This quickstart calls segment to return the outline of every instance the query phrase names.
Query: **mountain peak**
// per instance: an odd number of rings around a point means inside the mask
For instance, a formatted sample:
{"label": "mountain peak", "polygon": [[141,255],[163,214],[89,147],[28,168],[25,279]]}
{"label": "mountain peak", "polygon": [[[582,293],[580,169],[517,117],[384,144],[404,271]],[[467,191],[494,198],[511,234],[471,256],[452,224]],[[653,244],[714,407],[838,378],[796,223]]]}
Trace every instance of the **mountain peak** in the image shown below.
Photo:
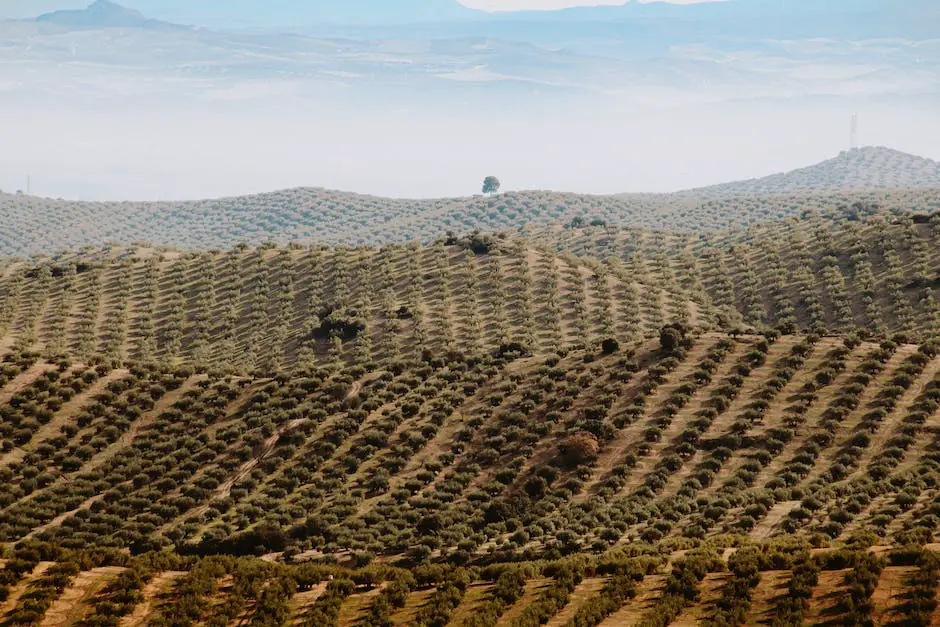
{"label": "mountain peak", "polygon": [[57,11],[40,15],[35,21],[79,28],[124,27],[135,27],[168,25],[168,24],[147,18],[140,12],[126,7],[109,0],[96,0],[85,9]]}

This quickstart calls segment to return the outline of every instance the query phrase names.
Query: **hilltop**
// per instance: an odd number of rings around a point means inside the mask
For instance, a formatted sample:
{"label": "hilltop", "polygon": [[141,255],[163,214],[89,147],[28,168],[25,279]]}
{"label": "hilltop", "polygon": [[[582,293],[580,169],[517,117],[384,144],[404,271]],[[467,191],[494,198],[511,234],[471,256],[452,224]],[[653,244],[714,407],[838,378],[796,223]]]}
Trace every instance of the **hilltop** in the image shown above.
{"label": "hilltop", "polygon": [[853,190],[871,188],[940,188],[940,163],[884,147],[865,147],[844,152],[834,158],[812,166],[761,178],[690,190],[688,194],[695,196],[714,197],[726,197],[742,195],[778,195],[801,191]]}

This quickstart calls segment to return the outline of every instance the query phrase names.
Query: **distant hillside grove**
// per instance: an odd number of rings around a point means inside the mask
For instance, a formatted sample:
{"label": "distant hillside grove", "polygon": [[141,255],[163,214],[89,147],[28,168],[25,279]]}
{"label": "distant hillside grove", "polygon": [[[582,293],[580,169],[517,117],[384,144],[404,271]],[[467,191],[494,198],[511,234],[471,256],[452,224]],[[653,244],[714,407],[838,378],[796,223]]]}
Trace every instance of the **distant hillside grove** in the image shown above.
{"label": "distant hillside grove", "polygon": [[88,246],[139,242],[187,249],[230,248],[241,243],[254,246],[270,242],[285,244],[294,242],[336,245],[379,245],[417,241],[427,243],[453,232],[515,230],[529,225],[544,226],[581,220],[628,227],[702,232],[743,228],[799,215],[808,210],[830,213],[858,203],[877,204],[885,211],[930,212],[940,210],[940,167],[934,162],[884,149],[862,149],[795,173],[672,194],[629,194],[614,196],[593,196],[540,191],[511,192],[466,198],[423,200],[392,199],[310,188],[302,188],[234,198],[176,202],[78,202],[0,193],[0,254],[17,255],[46,254]]}
{"label": "distant hillside grove", "polygon": [[745,194],[762,195],[778,195],[800,190],[832,191],[839,190],[843,191],[870,188],[940,188],[940,162],[923,158],[882,147],[866,147],[845,151],[836,157],[815,165],[761,178],[718,185],[692,190],[691,193],[704,196],[728,197]]}
{"label": "distant hillside grove", "polygon": [[902,332],[911,340],[940,333],[940,215],[859,213],[851,219],[810,215],[739,231],[720,232],[706,236],[588,226],[530,230],[519,236],[479,234],[441,239],[430,245],[391,245],[380,248],[304,246],[237,247],[229,251],[187,252],[126,246],[29,260],[8,259],[0,264],[0,335],[5,346],[58,358],[156,362],[247,372],[259,369],[272,373],[303,363],[383,363],[399,358],[416,358],[428,350],[490,355],[513,345],[533,354],[600,344],[605,338],[628,343],[655,336],[663,326],[676,322],[701,330],[843,333],[858,329],[887,336]]}
{"label": "distant hillside grove", "polygon": [[276,372],[301,364],[374,363],[420,357],[425,351],[491,354],[514,346],[541,353],[611,338],[627,342],[655,336],[666,323],[679,322],[711,329],[718,321],[705,295],[670,289],[650,270],[595,262],[485,236],[419,245],[367,248],[285,247],[238,248],[227,252],[182,253],[131,249],[38,263],[11,261],[0,271],[0,335],[8,347],[86,361],[95,357],[115,362],[136,361],[224,368],[238,372],[257,370]]}

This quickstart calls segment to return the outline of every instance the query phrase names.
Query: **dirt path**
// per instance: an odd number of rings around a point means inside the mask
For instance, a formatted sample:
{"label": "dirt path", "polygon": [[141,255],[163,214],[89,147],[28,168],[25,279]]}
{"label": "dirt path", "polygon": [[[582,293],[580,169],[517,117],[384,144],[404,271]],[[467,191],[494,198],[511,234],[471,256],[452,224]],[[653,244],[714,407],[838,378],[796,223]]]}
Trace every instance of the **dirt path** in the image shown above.
{"label": "dirt path", "polygon": [[120,622],[120,627],[141,627],[149,619],[155,608],[158,600],[168,594],[176,580],[187,573],[175,571],[167,571],[157,575],[142,589],[143,601],[135,607],[132,613],[122,618]]}
{"label": "dirt path", "polygon": [[809,608],[804,617],[804,624],[817,624],[827,622],[838,617],[836,606],[842,591],[847,570],[838,570],[836,571],[823,571],[819,573],[818,584],[814,589],[809,604]]}
{"label": "dirt path", "polygon": [[606,578],[586,578],[575,588],[570,597],[567,605],[546,623],[546,627],[564,627],[568,622],[585,602],[599,592],[603,587],[607,580]]}
{"label": "dirt path", "polygon": [[[699,339],[676,369],[666,375],[665,379],[646,400],[647,411],[631,424],[618,431],[614,439],[605,444],[597,458],[592,475],[585,483],[585,487],[575,498],[575,503],[584,502],[604,478],[608,476],[614,467],[623,462],[627,452],[643,440],[642,434],[649,425],[650,416],[661,408],[661,403],[668,398],[670,393],[689,379],[705,356],[716,344],[716,340],[703,337]],[[647,457],[640,460],[631,473],[631,483],[637,483],[644,475],[654,461]],[[634,378],[634,383],[645,379],[645,373],[638,373]]]}
{"label": "dirt path", "polygon": [[466,619],[475,614],[483,604],[490,600],[489,592],[494,588],[493,584],[489,582],[475,582],[469,586],[460,604],[451,616],[448,625],[452,625],[456,627],[460,627]]}
{"label": "dirt path", "polygon": [[[899,425],[908,414],[913,404],[922,393],[928,384],[934,380],[940,378],[940,358],[936,358],[929,364],[921,376],[916,379],[914,384],[902,395],[898,402],[895,410],[888,415],[879,427],[878,431],[872,436],[869,446],[864,450],[858,461],[858,469],[855,474],[847,478],[850,480],[859,474],[867,472],[868,464],[876,454],[882,452],[888,440],[897,434],[896,430]],[[921,437],[927,437],[925,432]]]}
{"label": "dirt path", "polygon": [[402,626],[413,627],[416,618],[421,608],[424,606],[435,591],[434,587],[429,589],[421,590],[414,592],[408,596],[404,607],[393,612],[391,619],[392,623],[397,626]]}
{"label": "dirt path", "polygon": [[[697,412],[709,406],[714,389],[725,385],[737,366],[741,365],[741,359],[754,348],[750,342],[742,341],[730,352],[715,371],[713,381],[709,384],[701,387],[687,406],[680,411],[663,435],[663,441],[667,443],[666,451],[670,451],[679,444],[681,434],[696,417]],[[772,364],[776,357],[774,350],[780,350],[786,345],[778,342],[770,348],[771,352],[765,364],[753,370],[750,376],[746,377],[736,396],[729,404],[699,436],[703,440],[724,435],[757,392],[763,385],[772,372]],[[705,455],[703,449],[698,448],[691,456],[684,460],[681,467],[671,474],[662,490],[662,494],[674,494],[691,475],[695,472]],[[719,483],[723,472],[728,473],[730,464],[724,464],[716,474],[711,486]]]}
{"label": "dirt path", "polygon": [[520,615],[525,609],[535,601],[544,589],[552,585],[552,579],[532,579],[527,581],[522,595],[502,616],[496,623],[496,627],[507,627],[511,625],[513,619]]}
{"label": "dirt path", "polygon": [[[7,405],[15,394],[21,392],[30,386],[41,376],[45,373],[56,369],[55,365],[43,362],[38,362],[12,379],[9,383],[0,390],[0,406]],[[4,467],[19,461],[25,456],[24,452],[17,448],[13,448],[8,452],[0,454],[0,467]]]}
{"label": "dirt path", "polygon": [[82,502],[79,506],[71,510],[64,512],[48,522],[32,529],[29,533],[24,536],[20,541],[26,541],[33,538],[49,529],[59,526],[67,519],[74,515],[78,512],[89,508],[96,502],[103,498],[103,494],[96,494]]}
{"label": "dirt path", "polygon": [[54,370],[58,367],[46,362],[38,362],[33,365],[16,376],[5,385],[0,391],[0,405],[5,405],[10,402],[14,394],[21,392],[35,382],[43,373]]}
{"label": "dirt path", "polygon": [[279,427],[269,438],[262,442],[256,454],[250,459],[242,464],[235,473],[218,486],[212,500],[193,510],[188,517],[193,518],[201,516],[208,508],[213,500],[223,499],[229,497],[235,484],[247,477],[263,460],[273,452],[283,434],[290,430],[294,429],[307,420],[306,418],[299,418]]}
{"label": "dirt path", "polygon": [[86,602],[90,599],[113,578],[125,570],[120,567],[101,567],[79,573],[71,583],[53,603],[46,612],[39,627],[57,627],[74,624],[85,616],[90,609]]}
{"label": "dirt path", "polygon": [[917,569],[913,567],[894,567],[888,566],[883,571],[872,597],[874,608],[872,615],[875,625],[884,625],[900,617],[898,611],[904,603],[903,595],[908,589],[906,581],[910,574]]}
{"label": "dirt path", "polygon": [[[764,415],[765,426],[759,433],[765,436],[769,430],[785,424],[784,419],[788,414],[787,409],[794,401],[794,397],[800,393],[805,384],[812,381],[826,360],[826,354],[833,348],[834,344],[823,344],[823,340],[815,346],[802,365],[783,388],[776,393]],[[777,476],[786,463],[804,442],[806,438],[794,437],[786,444],[781,452],[774,456],[770,463],[763,467],[754,479],[753,486],[762,486],[773,477]],[[799,432],[808,434],[818,427],[819,420],[825,407],[820,407],[818,397],[809,407],[803,417]],[[839,376],[847,377],[848,366]],[[729,460],[729,466],[737,467],[733,460]],[[713,486],[722,486],[713,482]]]}
{"label": "dirt path", "polygon": [[49,422],[41,426],[33,436],[29,443],[21,449],[15,449],[10,454],[20,458],[44,441],[57,436],[61,433],[61,428],[83,408],[91,402],[94,397],[104,392],[108,384],[130,374],[128,370],[120,369],[110,372],[97,380],[84,391],[76,395],[70,400],[62,405]]}
{"label": "dirt path", "polygon": [[[197,375],[187,380],[178,388],[167,393],[157,401],[151,410],[141,415],[119,439],[104,449],[81,468],[84,473],[99,467],[121,450],[131,445],[139,432],[157,420],[162,413],[182,398],[184,394],[201,380],[206,379],[207,375]],[[23,539],[29,539],[48,529],[61,524],[64,520],[78,512],[89,507],[105,495],[97,494],[87,499],[75,509],[63,513],[47,523],[33,529]],[[70,477],[66,476],[58,480],[67,483]]]}
{"label": "dirt path", "polygon": [[6,601],[0,604],[0,616],[5,616],[15,609],[20,599],[26,591],[30,583],[42,576],[54,563],[52,562],[40,562],[30,574],[26,575],[16,584],[11,588],[10,593]]}
{"label": "dirt path", "polygon": [[753,591],[751,606],[747,614],[746,625],[751,626],[771,623],[775,614],[779,599],[788,593],[788,585],[791,578],[791,571],[766,571],[761,573],[761,578],[759,583]]}
{"label": "dirt path", "polygon": [[131,445],[139,433],[145,428],[157,421],[162,413],[181,400],[186,392],[192,389],[200,382],[208,379],[207,375],[200,374],[191,377],[185,381],[177,388],[166,393],[156,402],[151,410],[142,414],[138,419],[132,423],[126,432],[121,435],[119,439],[105,449],[81,469],[85,471],[96,468],[109,459],[120,450]]}
{"label": "dirt path", "polygon": [[[364,515],[381,500],[401,486],[423,468],[425,463],[448,448],[459,430],[465,426],[466,419],[485,405],[485,399],[501,384],[503,377],[513,373],[518,373],[532,365],[532,360],[520,360],[507,365],[496,375],[487,379],[474,395],[467,398],[447,417],[444,423],[422,449],[409,458],[403,470],[390,477],[388,489],[382,494],[362,499],[357,506],[355,517]],[[381,406],[371,414],[380,416],[387,408],[395,407],[395,400]],[[371,467],[368,459],[357,469],[356,476],[361,475]],[[362,427],[366,427],[368,416]]]}
{"label": "dirt path", "polygon": [[[870,399],[868,403],[862,404],[839,424],[834,436],[832,445],[821,451],[811,471],[800,484],[807,485],[829,470],[842,451],[847,441],[856,435],[862,419],[872,408]],[[906,409],[916,398],[922,388],[933,376],[940,366],[940,358],[927,367],[922,375],[918,376],[913,384],[899,397],[894,409],[890,411],[878,427],[878,431],[871,436],[871,442],[859,459],[859,468],[865,468],[865,461],[870,453],[876,448],[878,439],[885,440],[885,433],[893,434],[893,427],[906,413]],[[870,390],[875,395],[885,386],[896,373],[897,368],[903,365],[904,361],[916,347],[902,346],[896,353],[890,364],[894,366],[890,371],[887,367],[879,376],[870,383],[866,391]]]}
{"label": "dirt path", "polygon": [[339,627],[352,627],[367,616],[375,600],[381,593],[385,585],[374,588],[365,592],[351,595],[342,603],[337,622]]}
{"label": "dirt path", "polygon": [[602,622],[599,627],[626,627],[636,625],[640,622],[644,614],[654,607],[664,589],[665,575],[653,575],[645,578],[637,588],[637,596]]}
{"label": "dirt path", "polygon": [[314,586],[309,590],[295,594],[290,603],[291,612],[293,617],[291,624],[299,627],[303,622],[304,615],[322,594],[325,592],[328,582],[322,582]]}
{"label": "dirt path", "polygon": [[709,573],[699,586],[699,597],[698,601],[688,606],[676,619],[672,624],[677,627],[694,627],[702,622],[713,613],[715,604],[722,594],[722,588],[730,575],[726,573]]}
{"label": "dirt path", "polygon": [[782,501],[774,505],[767,513],[764,517],[752,530],[749,535],[753,538],[759,540],[763,540],[770,537],[777,524],[786,517],[789,512],[800,505],[800,501]]}

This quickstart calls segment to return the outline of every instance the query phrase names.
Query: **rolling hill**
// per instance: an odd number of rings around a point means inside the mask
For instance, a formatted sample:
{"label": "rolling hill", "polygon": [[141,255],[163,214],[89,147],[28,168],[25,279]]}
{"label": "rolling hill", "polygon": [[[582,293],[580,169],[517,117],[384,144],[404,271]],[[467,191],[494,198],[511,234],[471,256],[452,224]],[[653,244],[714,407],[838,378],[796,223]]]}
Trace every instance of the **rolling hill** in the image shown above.
{"label": "rolling hill", "polygon": [[304,362],[379,362],[420,356],[424,350],[488,354],[516,344],[537,353],[616,338],[628,341],[657,335],[661,326],[676,321],[711,329],[718,319],[703,295],[666,286],[652,270],[605,264],[526,247],[522,242],[480,236],[439,242],[427,247],[397,245],[381,248],[239,248],[226,252],[184,253],[135,248],[70,255],[37,263],[8,261],[0,278],[0,325],[4,346],[85,360],[93,356],[112,361],[155,361],[234,369],[276,371]]}
{"label": "rolling hill", "polygon": [[[669,194],[584,195],[534,191],[409,201],[304,187],[235,198],[171,202],[79,202],[0,194],[0,627],[614,627],[835,625],[937,627],[940,614],[940,163],[884,148],[863,148],[794,172]],[[485,17],[452,0],[130,1],[137,11],[99,0],[88,8],[2,24],[1,46],[15,86],[22,76],[68,105],[135,77],[153,99],[169,83],[236,85],[242,76],[292,76],[325,101],[316,81],[360,68],[362,84],[431,85],[486,59],[489,71],[518,66],[520,84],[565,84],[558,77],[589,75],[579,88],[626,84],[637,92],[676,80],[710,84],[713,98],[771,59],[785,93],[864,91],[929,97],[933,6],[922,0],[736,0],[685,7],[657,3]],[[317,22],[325,35],[210,31],[148,20],[149,12],[229,23],[263,14],[264,24]],[[770,83],[755,80],[746,92],[756,102]],[[686,47],[719,33],[721,45]],[[544,42],[512,43],[520,32]],[[714,62],[734,50],[734,65]]]}
{"label": "rolling hill", "polygon": [[95,0],[85,9],[58,11],[40,16],[40,20],[71,27],[137,27],[150,25],[144,15],[157,15],[176,23],[191,24],[195,26],[234,27],[250,24],[255,29],[263,26],[283,28],[287,26],[300,27],[323,23],[344,24],[401,24],[478,18],[486,14],[465,7],[455,0],[401,0],[393,4],[374,0],[347,0],[341,3],[325,0],[298,2],[291,0],[275,0],[263,3],[241,0],[228,3],[221,11],[215,3],[199,0],[183,2],[176,0],[133,0],[120,4],[106,0]]}
{"label": "rolling hill", "polygon": [[698,189],[688,192],[694,196],[717,197],[731,197],[743,195],[780,195],[800,191],[824,191],[872,188],[940,188],[940,163],[884,147],[865,147],[844,152],[834,158],[809,167],[752,180],[731,183]]}
{"label": "rolling hill", "polygon": [[[448,625],[470,627],[485,625],[524,627],[596,624],[606,627],[673,622],[680,625],[717,624],[731,620],[754,624],[872,620],[877,624],[917,626],[930,624],[938,546],[893,550],[883,547],[820,551],[795,543],[770,542],[722,551],[722,545],[669,559],[644,548],[594,559],[574,558],[535,563],[498,564],[486,568],[440,567],[411,570],[380,565],[356,569],[337,566],[283,566],[250,559],[212,558],[201,560],[146,556],[134,559],[119,553],[56,552],[31,549],[19,550],[11,589],[11,614],[20,620],[29,617],[28,598],[39,598],[50,606],[44,617],[50,624],[117,622],[130,625],[192,622],[313,625]],[[845,610],[856,603],[875,610]]]}
{"label": "rolling hill", "polygon": [[[398,201],[312,190],[198,203],[79,204],[7,195],[7,248],[34,247],[49,254],[0,259],[0,618],[7,625],[220,625],[558,627],[658,625],[937,624],[940,506],[940,195],[937,189],[804,190],[805,173],[767,190],[601,198],[528,192],[460,200]],[[56,226],[90,242],[114,238],[126,243],[51,252]],[[321,241],[426,240],[368,246],[284,243],[316,234]],[[128,242],[143,232],[195,250]]]}
{"label": "rolling hill", "polygon": [[29,260],[9,258],[0,267],[0,346],[83,361],[93,356],[117,364],[125,361],[184,364],[243,372],[288,370],[302,363],[381,363],[443,350],[485,356],[512,345],[533,353],[596,345],[608,338],[628,343],[657,335],[663,326],[677,321],[699,330],[745,330],[844,334],[861,328],[868,334],[888,336],[900,333],[913,340],[940,332],[940,271],[938,214],[884,213],[872,205],[859,204],[827,214],[812,213],[743,230],[695,234],[580,224],[527,230],[511,234],[442,238],[427,246],[412,244],[381,247],[266,246],[202,252],[116,246]]}
{"label": "rolling hill", "polygon": [[312,242],[334,245],[378,245],[415,241],[427,243],[453,232],[511,230],[533,225],[569,224],[573,221],[600,222],[609,225],[687,231],[737,229],[816,211],[826,213],[857,203],[876,204],[885,212],[900,211],[927,213],[940,209],[940,167],[934,162],[898,153],[866,149],[853,154],[869,163],[849,187],[857,185],[868,188],[848,190],[839,174],[845,168],[845,156],[811,167],[794,176],[770,177],[776,183],[747,182],[672,194],[634,194],[615,196],[592,196],[542,191],[509,192],[491,196],[421,200],[392,199],[310,188],[304,188],[226,199],[174,202],[79,202],[0,193],[0,253],[11,255],[45,254],[87,246],[100,247],[113,242],[139,242],[190,249],[229,248],[237,244]]}
{"label": "rolling hill", "polygon": [[[372,611],[396,624],[461,624],[477,605],[499,599],[491,624],[534,624],[527,612],[571,626],[581,607],[606,625],[643,624],[657,616],[695,622],[731,606],[755,618],[774,615],[816,621],[828,617],[915,616],[898,591],[918,589],[925,600],[937,594],[924,551],[938,525],[940,358],[936,342],[921,346],[847,338],[686,335],[676,328],[657,341],[546,356],[436,357],[373,370],[312,368],[271,378],[208,375],[194,370],[51,363],[27,354],[9,354],[3,365],[0,540],[18,546],[0,573],[12,592],[2,608],[7,621],[23,621],[27,615],[66,625],[93,614],[162,624],[201,620],[234,622],[274,612],[275,624],[380,624]],[[732,580],[746,575],[761,592],[738,599]],[[801,586],[808,603],[789,605],[786,586]],[[873,571],[871,587],[855,588],[861,563]],[[377,561],[359,574],[331,564]],[[865,548],[898,546],[887,563]],[[266,562],[209,556],[219,554],[267,555]],[[291,567],[268,563],[279,558],[314,563]],[[506,569],[520,569],[516,583],[499,579]],[[732,556],[755,551],[747,569]]]}
{"label": "rolling hill", "polygon": [[583,226],[528,230],[524,234],[531,242],[589,258],[616,258],[627,265],[658,260],[659,276],[666,285],[697,286],[716,310],[737,312],[735,317],[724,324],[810,329],[839,333],[858,328],[878,332],[939,333],[940,329],[937,300],[940,295],[940,262],[937,258],[940,213],[920,214],[897,212],[885,215],[872,205],[860,204],[824,214],[808,213],[801,217],[754,226],[748,229],[701,235],[636,229]]}
{"label": "rolling hill", "polygon": [[[802,623],[930,625],[936,620],[940,503],[940,346],[936,338],[911,343],[915,330],[930,335],[925,308],[902,314],[891,289],[936,268],[936,219],[912,214],[888,216],[858,208],[838,219],[818,215],[706,237],[585,226],[555,230],[554,242],[583,256],[559,253],[512,238],[481,234],[432,244],[371,248],[271,247],[188,253],[135,246],[75,252],[44,260],[7,260],[0,270],[0,321],[5,329],[0,377],[0,616],[9,625],[446,625],[510,627]],[[916,327],[891,337],[839,328],[836,335],[790,332],[838,314],[840,284],[851,304],[859,293],[886,307],[881,329]],[[765,323],[791,299],[792,328],[783,333],[740,331],[764,288],[772,298]],[[624,258],[603,263],[586,254],[591,250]],[[795,282],[763,276],[775,267]]]}

